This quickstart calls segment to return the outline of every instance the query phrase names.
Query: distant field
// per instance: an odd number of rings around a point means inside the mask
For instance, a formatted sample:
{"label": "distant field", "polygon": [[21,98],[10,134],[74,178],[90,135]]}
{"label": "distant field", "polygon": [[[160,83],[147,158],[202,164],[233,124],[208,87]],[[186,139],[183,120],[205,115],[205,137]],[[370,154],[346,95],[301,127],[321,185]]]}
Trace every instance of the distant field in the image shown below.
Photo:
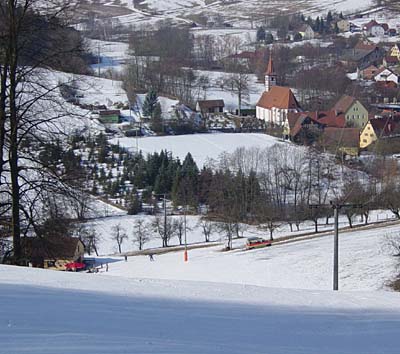
{"label": "distant field", "polygon": [[[236,133],[218,133],[216,134],[199,134],[175,136],[155,137],[147,137],[139,138],[138,143],[139,148],[144,154],[149,153],[158,152],[165,150],[172,152],[173,156],[179,157],[182,161],[189,151],[198,165],[202,167],[210,158],[215,160],[224,153],[231,153],[241,146],[246,148],[257,147],[261,149],[266,148],[278,143],[282,143],[280,140],[268,135],[264,134]],[[136,146],[136,142],[135,138],[117,138],[112,140],[112,143],[118,143],[123,147],[134,149]]]}
{"label": "distant field", "polygon": [[194,21],[201,16],[213,21],[213,17],[222,15],[225,21],[230,23],[237,27],[250,27],[250,25],[259,23],[278,14],[287,13],[302,13],[315,16],[325,14],[330,10],[339,12],[348,13],[365,10],[377,5],[377,0],[277,0],[273,1],[255,0],[230,0],[220,1],[198,0],[144,0],[135,8],[131,0],[110,1],[102,0],[82,1],[85,11],[93,11],[102,17],[118,17],[121,23],[128,25],[153,24],[158,21],[168,19],[174,22],[185,22]]}

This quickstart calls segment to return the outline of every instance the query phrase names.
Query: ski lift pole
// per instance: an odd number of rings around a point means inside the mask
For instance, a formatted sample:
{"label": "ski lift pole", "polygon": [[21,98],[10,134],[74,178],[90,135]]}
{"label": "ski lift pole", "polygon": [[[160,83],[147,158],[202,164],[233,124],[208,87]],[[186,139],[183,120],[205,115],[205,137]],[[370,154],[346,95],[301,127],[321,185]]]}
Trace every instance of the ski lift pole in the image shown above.
{"label": "ski lift pole", "polygon": [[184,256],[184,262],[187,262],[188,260],[187,242],[187,238],[186,225],[186,210],[187,206],[185,204],[184,213],[184,239],[185,243]]}

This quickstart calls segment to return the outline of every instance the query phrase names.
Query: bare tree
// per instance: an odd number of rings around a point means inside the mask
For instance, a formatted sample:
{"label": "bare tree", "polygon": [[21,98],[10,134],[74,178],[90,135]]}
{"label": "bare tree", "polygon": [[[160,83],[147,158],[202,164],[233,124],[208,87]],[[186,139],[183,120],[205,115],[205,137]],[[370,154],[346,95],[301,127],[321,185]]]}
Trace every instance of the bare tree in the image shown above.
{"label": "bare tree", "polygon": [[[1,39],[0,44],[0,169],[2,203],[11,219],[11,233],[13,240],[14,263],[20,263],[21,255],[21,234],[26,232],[24,219],[33,211],[29,203],[41,203],[40,195],[45,188],[54,188],[60,180],[57,172],[40,163],[37,154],[40,143],[52,137],[60,129],[55,122],[59,118],[75,115],[65,110],[65,102],[60,99],[59,86],[51,72],[45,69],[49,67],[63,69],[59,64],[67,59],[73,62],[73,54],[82,44],[69,43],[65,25],[68,21],[69,1],[49,0],[45,2],[36,0],[1,0],[0,5],[0,12],[2,19],[0,26]],[[31,218],[29,225],[35,219]],[[6,172],[6,177],[1,173]]]}
{"label": "bare tree", "polygon": [[124,228],[119,224],[118,224],[112,227],[112,239],[116,241],[119,253],[122,253],[122,245],[124,242],[124,241],[128,239],[128,237],[126,233]]}
{"label": "bare tree", "polygon": [[154,231],[154,232],[158,234],[162,241],[162,247],[168,247],[170,239],[171,239],[176,232],[176,226],[171,218],[172,217],[167,217],[166,220],[161,216],[156,216],[153,222],[152,223],[152,227]]}
{"label": "bare tree", "polygon": [[242,100],[249,97],[249,75],[241,72],[239,73],[232,74],[228,77],[227,82],[227,84],[230,90],[238,96],[238,115],[241,116],[241,114]]}
{"label": "bare tree", "polygon": [[207,219],[203,218],[201,218],[198,223],[198,226],[201,227],[202,231],[203,234],[205,238],[205,242],[209,242],[210,241],[210,237],[212,233],[215,229],[215,223]]}
{"label": "bare tree", "polygon": [[134,224],[134,230],[133,243],[138,245],[138,250],[143,250],[144,245],[151,240],[149,233],[150,233],[150,231],[148,225],[146,224],[144,219],[137,219]]}
{"label": "bare tree", "polygon": [[236,223],[228,220],[224,221],[217,224],[217,229],[225,236],[226,244],[226,250],[230,250],[232,249],[233,237],[235,233],[236,229]]}
{"label": "bare tree", "polygon": [[[177,238],[178,236],[179,244],[182,245],[183,243],[183,238],[186,232],[191,230],[192,229],[188,227],[184,217],[180,217],[174,220],[174,227]],[[186,227],[186,231],[185,229]]]}
{"label": "bare tree", "polygon": [[93,251],[97,256],[99,256],[98,249],[98,245],[100,241],[100,237],[99,235],[94,228],[89,226],[86,224],[80,224],[76,231],[76,235],[83,243],[85,245],[85,249],[89,256],[90,256]]}
{"label": "bare tree", "polygon": [[400,255],[400,237],[398,233],[393,233],[385,235],[385,240],[384,245],[383,247],[390,253],[395,256],[399,257]]}

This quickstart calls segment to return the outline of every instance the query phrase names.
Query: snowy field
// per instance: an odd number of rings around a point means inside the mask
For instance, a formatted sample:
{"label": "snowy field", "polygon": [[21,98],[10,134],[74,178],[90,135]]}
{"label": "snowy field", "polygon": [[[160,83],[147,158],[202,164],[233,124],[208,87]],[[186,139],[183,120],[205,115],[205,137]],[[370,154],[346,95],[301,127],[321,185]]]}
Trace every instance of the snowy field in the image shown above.
{"label": "snowy field", "polygon": [[[183,263],[183,251],[155,255],[156,262],[149,262],[147,255],[130,257],[126,263],[119,257],[111,257],[116,262],[109,265],[109,275],[136,278],[151,278],[177,280],[204,281],[220,283],[233,283],[254,285],[268,287],[325,290],[331,289],[332,283],[333,236],[323,236],[319,238],[284,244],[276,244],[271,247],[257,250],[245,251],[244,247],[245,239],[238,239],[234,241],[234,250],[227,252],[220,252],[224,245],[219,245],[210,248],[189,250],[189,263]],[[376,290],[387,289],[387,283],[395,277],[398,264],[398,260],[387,246],[387,235],[400,233],[400,225],[394,225],[386,228],[358,230],[353,232],[344,231],[340,233],[340,287],[345,290]],[[214,235],[213,240],[218,240],[220,236]],[[158,248],[162,241],[158,240]]]}
{"label": "snowy field", "polygon": [[[173,156],[178,157],[183,160],[189,151],[200,168],[211,160],[216,160],[226,153],[231,153],[240,147],[250,148],[253,147],[266,148],[278,143],[285,144],[281,140],[265,134],[253,133],[217,133],[213,134],[199,134],[175,136],[155,137],[146,137],[138,138],[139,149],[144,153],[160,152],[162,150],[171,151]],[[111,143],[115,144],[119,143],[123,147],[131,149],[136,149],[136,139],[125,137],[112,139]]]}
{"label": "snowy field", "polygon": [[217,354],[322,354],[398,354],[397,336],[400,323],[400,295],[396,293],[378,292],[338,292],[277,289],[231,284],[145,279],[129,279],[122,277],[55,272],[35,269],[0,266],[0,291],[1,295],[0,320],[2,328],[0,332],[0,354],[68,354],[77,352],[89,354],[132,353]]}

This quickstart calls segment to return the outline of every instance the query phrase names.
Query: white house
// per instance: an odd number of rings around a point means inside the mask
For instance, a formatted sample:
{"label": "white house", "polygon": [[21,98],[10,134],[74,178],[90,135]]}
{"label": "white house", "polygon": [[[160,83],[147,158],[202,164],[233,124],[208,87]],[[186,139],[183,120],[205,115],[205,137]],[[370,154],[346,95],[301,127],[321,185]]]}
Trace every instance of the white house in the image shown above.
{"label": "white house", "polygon": [[374,79],[376,81],[382,81],[387,82],[391,81],[397,84],[399,83],[399,76],[388,68],[382,68],[375,74]]}
{"label": "white house", "polygon": [[363,30],[366,35],[374,37],[383,37],[385,34],[385,30],[383,26],[378,23],[374,20],[372,20],[363,26]]}
{"label": "white house", "polygon": [[306,24],[302,24],[298,29],[298,31],[304,40],[310,40],[314,39],[315,35],[314,31],[313,30],[310,25]]}
{"label": "white house", "polygon": [[256,117],[265,121],[270,125],[287,126],[287,117],[289,112],[300,112],[300,106],[290,88],[286,87],[276,86],[276,80],[277,76],[274,70],[272,58],[270,58],[265,76],[265,91],[261,96],[256,106]]}

